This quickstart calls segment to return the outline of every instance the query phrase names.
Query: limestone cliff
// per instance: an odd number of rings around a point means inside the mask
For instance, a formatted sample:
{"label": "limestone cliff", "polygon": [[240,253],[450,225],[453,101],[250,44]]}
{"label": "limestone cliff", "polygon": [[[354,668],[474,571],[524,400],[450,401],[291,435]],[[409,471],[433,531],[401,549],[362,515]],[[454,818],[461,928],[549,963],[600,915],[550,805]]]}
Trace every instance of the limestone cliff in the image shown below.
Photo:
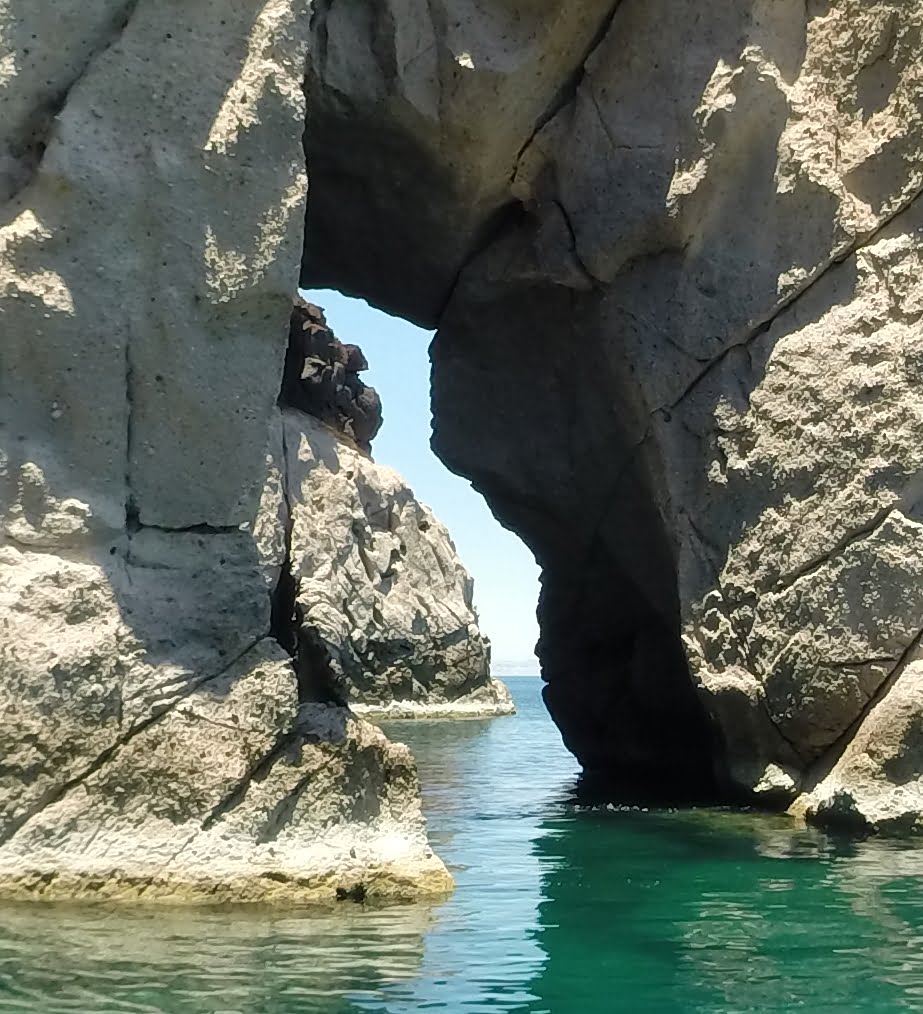
{"label": "limestone cliff", "polygon": [[333,899],[338,895],[402,896],[445,890],[451,879],[427,845],[413,758],[346,710],[312,701],[299,685],[289,657],[271,636],[270,602],[250,527],[266,477],[266,441],[279,387],[302,238],[305,193],[303,72],[309,33],[307,6],[285,0],[176,4],[156,0],[0,0],[0,452],[0,896],[106,896],[191,900]]}
{"label": "limestone cliff", "polygon": [[[168,855],[141,840],[174,843],[176,868],[204,877],[215,855],[183,843],[229,824],[228,868],[252,853],[287,877],[294,851],[273,863],[256,814],[281,811],[294,842],[323,837],[338,820],[379,828],[359,866],[444,877],[426,850],[409,762],[343,711],[319,706],[273,639],[263,572],[253,537],[296,282],[336,286],[439,329],[432,351],[436,449],[531,546],[543,567],[541,654],[550,710],[582,763],[617,788],[790,804],[811,818],[917,830],[923,821],[920,558],[920,190],[923,185],[923,11],[897,0],[749,0],[731,5],[683,0],[317,0],[312,9],[302,0],[0,0],[0,611],[2,859],[8,871],[43,856],[36,884],[95,855],[150,863]],[[349,787],[358,763],[370,764],[369,813],[343,787],[292,811],[318,750]],[[254,745],[220,714],[278,677],[283,716],[252,703]],[[215,777],[199,781],[141,745],[147,735],[175,737],[168,756],[200,760]],[[165,784],[180,776],[181,812],[161,809],[146,763]],[[232,782],[206,764],[211,745],[237,751]],[[100,812],[76,803],[97,786]]]}

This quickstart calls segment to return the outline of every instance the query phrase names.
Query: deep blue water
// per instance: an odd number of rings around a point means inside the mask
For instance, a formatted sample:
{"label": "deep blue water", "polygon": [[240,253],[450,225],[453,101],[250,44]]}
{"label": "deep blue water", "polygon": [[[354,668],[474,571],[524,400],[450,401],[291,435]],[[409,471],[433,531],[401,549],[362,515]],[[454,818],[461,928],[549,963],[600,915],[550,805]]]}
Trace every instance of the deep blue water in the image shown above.
{"label": "deep blue water", "polygon": [[564,1012],[923,1011],[923,847],[907,844],[837,839],[795,827],[783,818],[705,811],[679,813],[578,809],[572,800],[576,768],[541,706],[538,680],[511,679],[519,715],[490,721],[391,724],[389,733],[412,744],[418,758],[434,844],[457,876],[457,893],[442,905],[374,909],[348,904],[331,914],[21,906],[0,909],[0,1010],[55,1012],[267,1012]]}

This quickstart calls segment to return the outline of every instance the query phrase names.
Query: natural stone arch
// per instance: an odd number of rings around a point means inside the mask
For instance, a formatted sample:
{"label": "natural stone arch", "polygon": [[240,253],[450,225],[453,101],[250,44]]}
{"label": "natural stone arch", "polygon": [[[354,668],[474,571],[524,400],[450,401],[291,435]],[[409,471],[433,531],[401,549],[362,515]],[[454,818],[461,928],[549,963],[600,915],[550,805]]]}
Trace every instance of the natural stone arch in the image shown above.
{"label": "natural stone arch", "polygon": [[[881,828],[917,827],[921,657],[920,361],[921,14],[894,0],[756,0],[706,9],[696,0],[548,5],[544,0],[394,0],[386,4],[234,0],[216,20],[212,3],[0,0],[0,96],[14,112],[0,124],[0,472],[1,692],[0,881],[10,892],[80,894],[116,855],[133,869],[107,883],[119,897],[190,888],[193,897],[310,896],[369,877],[384,890],[444,889],[447,875],[426,846],[411,758],[344,711],[313,702],[301,712],[291,662],[270,635],[269,604],[252,536],[299,261],[307,283],[333,285],[440,330],[433,351],[437,449],[530,544],[546,567],[542,649],[551,707],[574,751],[609,780],[711,788]],[[25,44],[62,11],[83,27],[67,47]],[[327,832],[338,864],[318,881],[292,882]],[[360,857],[331,827],[328,811],[365,829]],[[367,806],[350,789],[358,772],[375,787]],[[313,185],[304,247],[305,153]]]}
{"label": "natural stone arch", "polygon": [[[432,350],[436,451],[484,493],[498,517],[525,538],[545,568],[541,651],[549,704],[570,746],[587,765],[614,780],[673,782],[681,771],[693,785],[785,804],[803,792],[800,809],[863,809],[836,792],[849,776],[849,736],[902,683],[910,693],[923,612],[915,594],[918,455],[905,440],[898,451],[887,432],[912,432],[916,411],[900,355],[887,383],[899,401],[863,395],[862,371],[881,368],[868,337],[895,320],[913,348],[912,288],[882,288],[881,275],[915,271],[921,109],[913,74],[921,46],[919,18],[890,3],[769,4],[756,0],[712,17],[698,5],[625,2],[537,12],[528,4],[498,5],[517,29],[498,33],[480,6],[432,5],[428,13],[409,3],[320,7],[309,65],[307,150],[313,181],[304,277],[355,293],[440,328]],[[557,88],[509,53],[538,46],[552,23],[557,30]],[[345,204],[344,229],[333,227]]]}

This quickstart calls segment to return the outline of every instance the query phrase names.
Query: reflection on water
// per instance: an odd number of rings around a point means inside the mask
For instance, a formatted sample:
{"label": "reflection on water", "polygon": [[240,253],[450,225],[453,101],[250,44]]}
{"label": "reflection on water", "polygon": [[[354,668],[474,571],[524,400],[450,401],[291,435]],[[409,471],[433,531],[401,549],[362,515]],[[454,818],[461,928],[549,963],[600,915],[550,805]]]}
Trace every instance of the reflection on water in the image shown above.
{"label": "reflection on water", "polygon": [[331,914],[17,907],[0,910],[0,1010],[282,1014],[297,1012],[564,1012],[923,1011],[923,848],[915,845],[839,838],[796,827],[783,818],[710,811],[645,813],[637,810],[579,809],[573,802],[575,767],[542,709],[537,680],[510,680],[519,715],[486,721],[391,723],[388,732],[411,745],[418,757],[433,840],[457,876],[458,890],[442,905],[379,909],[348,905]]}
{"label": "reflection on water", "polygon": [[173,1014],[216,1012],[356,1011],[348,996],[372,998],[384,988],[418,976],[423,952],[423,935],[431,923],[432,911],[423,905],[365,912],[352,904],[334,914],[319,912],[298,916],[230,910],[199,911],[22,905],[3,909],[0,936],[0,1009],[5,1011],[88,1012],[167,1011]]}
{"label": "reflection on water", "polygon": [[540,1001],[532,1010],[780,1011],[872,1011],[923,1010],[923,850],[914,845],[832,838],[814,830],[794,829],[782,818],[709,812],[677,814],[614,813],[602,811],[547,822],[536,846],[542,865],[542,898],[535,935],[548,959],[533,988]]}

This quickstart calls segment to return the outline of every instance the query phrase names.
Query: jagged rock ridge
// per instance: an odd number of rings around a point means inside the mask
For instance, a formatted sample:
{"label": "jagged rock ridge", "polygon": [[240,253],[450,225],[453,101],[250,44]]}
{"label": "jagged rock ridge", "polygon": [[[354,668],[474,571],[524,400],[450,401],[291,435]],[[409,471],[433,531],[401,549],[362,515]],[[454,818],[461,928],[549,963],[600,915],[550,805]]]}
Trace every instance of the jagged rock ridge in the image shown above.
{"label": "jagged rock ridge", "polygon": [[292,316],[280,399],[281,403],[310,414],[338,430],[367,452],[371,452],[371,442],[380,429],[383,421],[381,401],[375,389],[364,384],[358,375],[369,367],[358,345],[341,343],[328,326],[322,309],[297,296]]}
{"label": "jagged rock ridge", "polygon": [[395,717],[482,716],[512,713],[513,707],[507,688],[490,677],[490,646],[479,630],[473,599],[473,583],[458,558],[447,531],[394,470],[378,464],[329,427],[296,409],[283,408],[274,430],[269,475],[255,527],[257,545],[274,586],[277,635],[293,656],[305,697],[347,704],[360,713]]}

